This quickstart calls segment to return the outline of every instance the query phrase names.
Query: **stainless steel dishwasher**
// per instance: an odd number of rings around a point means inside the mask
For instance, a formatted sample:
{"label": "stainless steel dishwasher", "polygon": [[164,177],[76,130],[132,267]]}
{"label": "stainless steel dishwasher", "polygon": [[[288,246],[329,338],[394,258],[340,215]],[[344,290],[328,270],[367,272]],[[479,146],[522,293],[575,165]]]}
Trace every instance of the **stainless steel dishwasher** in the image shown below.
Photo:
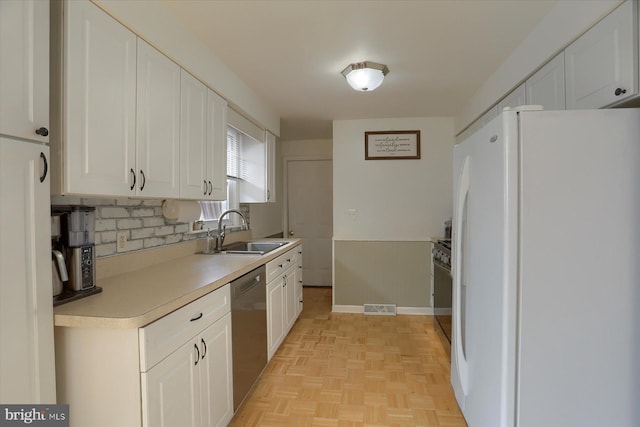
{"label": "stainless steel dishwasher", "polygon": [[232,343],[233,365],[233,376],[234,410],[238,408],[261,373],[267,363],[267,328],[266,305],[266,267],[262,266],[246,274],[231,282]]}

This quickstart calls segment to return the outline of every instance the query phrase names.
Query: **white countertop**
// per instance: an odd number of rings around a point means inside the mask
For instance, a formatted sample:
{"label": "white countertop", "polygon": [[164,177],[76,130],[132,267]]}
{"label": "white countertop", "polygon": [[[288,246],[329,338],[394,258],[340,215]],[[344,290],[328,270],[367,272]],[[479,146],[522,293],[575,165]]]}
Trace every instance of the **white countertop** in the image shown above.
{"label": "white countertop", "polygon": [[137,328],[148,324],[247,273],[301,244],[300,239],[277,239],[291,243],[263,255],[235,254],[194,254],[131,272],[103,279],[97,284],[103,289],[101,293],[79,300],[58,306],[54,308],[54,325],[68,327],[109,328]]}

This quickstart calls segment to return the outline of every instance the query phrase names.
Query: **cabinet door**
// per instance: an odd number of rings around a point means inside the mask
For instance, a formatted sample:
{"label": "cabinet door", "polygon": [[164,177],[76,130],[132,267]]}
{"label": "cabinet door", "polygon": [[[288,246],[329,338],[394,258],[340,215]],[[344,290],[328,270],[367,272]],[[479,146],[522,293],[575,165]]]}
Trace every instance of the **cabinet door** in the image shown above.
{"label": "cabinet door", "polygon": [[226,200],[227,196],[227,129],[227,102],[212,91],[208,89],[208,113],[207,146],[208,151],[207,160],[207,180],[210,181],[210,190],[207,194],[207,199],[218,200]]}
{"label": "cabinet door", "polygon": [[0,134],[44,142],[49,142],[48,131],[38,135],[35,131],[43,127],[48,130],[49,124],[49,2],[34,0],[25,0],[21,1],[0,1],[0,26],[3,35],[0,39]]}
{"label": "cabinet door", "polygon": [[276,202],[276,137],[268,131],[265,132],[266,154],[266,202]]}
{"label": "cabinet door", "polygon": [[564,77],[565,73],[564,60],[564,53],[562,52],[546,64],[525,82],[527,104],[543,106],[544,110],[565,110],[565,84]]}
{"label": "cabinet door", "polygon": [[297,286],[295,274],[298,267],[295,264],[285,272],[285,279],[284,293],[285,303],[284,301],[285,308],[284,312],[285,316],[285,334],[289,331],[295,322],[298,310],[297,290]]}
{"label": "cabinet door", "polygon": [[267,286],[267,321],[268,343],[268,358],[271,359],[284,337],[285,330],[284,305],[284,280],[282,277],[270,282]]}
{"label": "cabinet door", "polygon": [[303,309],[303,278],[302,253],[302,247],[299,247],[297,252],[296,261],[295,275],[296,297],[297,307],[296,314],[296,318],[299,316]]}
{"label": "cabinet door", "polygon": [[201,378],[200,385],[200,394],[202,413],[202,426],[223,427],[227,425],[233,416],[233,386],[231,319],[231,314],[229,313],[201,333],[198,341],[200,346],[201,360],[199,364]]}
{"label": "cabinet door", "polygon": [[201,421],[199,363],[200,365],[200,349],[196,346],[195,341],[189,341],[147,372],[141,374],[143,417],[143,427],[200,427]]}
{"label": "cabinet door", "polygon": [[638,76],[637,67],[638,62],[636,29],[637,25],[636,15],[637,1],[627,1],[620,6],[573,43],[565,51],[566,79],[566,109],[601,108],[629,97],[637,93]]}
{"label": "cabinet door", "polygon": [[138,39],[136,144],[136,163],[137,185],[133,192],[142,196],[179,198],[180,103],[180,67],[141,39]]}
{"label": "cabinet door", "polygon": [[65,3],[67,9],[65,25],[66,67],[65,85],[66,99],[65,130],[65,191],[72,193],[118,196],[129,196],[135,175],[136,56],[136,36],[90,2],[70,1]]}
{"label": "cabinet door", "polygon": [[[497,110],[498,114],[502,113],[504,108],[510,107],[512,108],[527,104],[526,98],[525,85],[521,84],[504,98],[503,100],[498,103]],[[490,120],[492,119],[488,119],[485,124]]]}
{"label": "cabinet door", "polygon": [[182,69],[181,74],[181,108],[180,167],[180,198],[203,200],[207,198],[210,188],[207,176],[207,140],[206,136],[207,120],[208,88],[188,73]]}
{"label": "cabinet door", "polygon": [[51,255],[50,250],[50,182],[45,170],[45,160],[49,158],[49,150],[47,146],[0,138],[0,348],[2,352],[0,359],[0,403],[56,403],[53,331]]}

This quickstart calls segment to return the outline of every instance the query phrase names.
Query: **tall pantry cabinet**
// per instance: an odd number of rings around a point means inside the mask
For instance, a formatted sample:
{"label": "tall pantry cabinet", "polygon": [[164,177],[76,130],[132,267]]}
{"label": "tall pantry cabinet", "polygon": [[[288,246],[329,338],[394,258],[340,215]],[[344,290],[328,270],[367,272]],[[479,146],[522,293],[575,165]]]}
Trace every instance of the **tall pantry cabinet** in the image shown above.
{"label": "tall pantry cabinet", "polygon": [[53,329],[52,284],[50,245],[50,214],[49,147],[43,143],[48,142],[49,112],[48,108],[49,2],[40,0],[4,1],[0,1],[0,27],[3,33],[10,31],[11,37],[0,37],[0,299],[0,400],[3,404],[56,403]]}

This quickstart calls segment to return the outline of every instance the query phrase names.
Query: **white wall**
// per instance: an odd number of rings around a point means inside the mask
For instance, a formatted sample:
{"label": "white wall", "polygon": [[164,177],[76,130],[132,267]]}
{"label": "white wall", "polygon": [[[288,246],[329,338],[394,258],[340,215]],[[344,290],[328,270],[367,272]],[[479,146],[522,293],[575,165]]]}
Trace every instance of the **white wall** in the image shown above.
{"label": "white wall", "polygon": [[222,96],[230,103],[260,125],[276,135],[280,134],[280,116],[250,89],[191,32],[179,21],[161,1],[91,0],[96,4],[148,42],[205,83]]}
{"label": "white wall", "polygon": [[308,140],[296,140],[282,141],[282,157],[317,157],[332,158],[332,148],[333,144],[331,139],[312,139]]}
{"label": "white wall", "polygon": [[[452,216],[452,150],[454,143],[454,118],[402,118],[398,119],[378,119],[342,121],[334,121],[333,132],[334,240],[424,241],[443,234],[445,220]],[[364,131],[381,131],[386,130],[421,130],[421,160],[364,160]],[[356,209],[355,220],[345,214],[348,209]]]}
{"label": "white wall", "polygon": [[461,131],[493,104],[515,87],[527,76],[533,72],[569,44],[581,34],[614,9],[623,0],[560,0],[535,29],[527,37],[513,53],[480,88],[470,99],[455,121],[456,134]]}
{"label": "white wall", "polygon": [[255,239],[270,236],[284,231],[284,214],[283,210],[286,209],[286,190],[284,180],[284,170],[286,167],[285,159],[316,158],[332,159],[332,139],[315,139],[311,140],[281,141],[279,139],[276,144],[276,178],[277,194],[275,203],[266,203],[250,204],[250,212],[252,235]]}

